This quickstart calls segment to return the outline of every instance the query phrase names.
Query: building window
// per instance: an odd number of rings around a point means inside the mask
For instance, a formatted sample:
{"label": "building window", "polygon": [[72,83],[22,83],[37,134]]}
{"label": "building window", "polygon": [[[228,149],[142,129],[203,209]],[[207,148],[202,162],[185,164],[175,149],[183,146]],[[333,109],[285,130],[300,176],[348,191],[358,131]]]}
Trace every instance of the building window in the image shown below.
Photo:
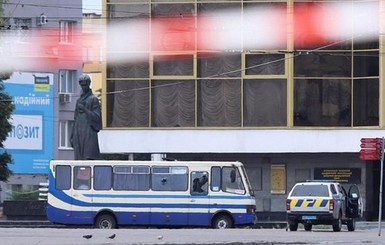
{"label": "building window", "polygon": [[107,81],[107,102],[109,115],[107,118],[107,123],[109,127],[149,127],[149,109],[150,111],[149,102],[149,80],[124,80],[122,81]]}
{"label": "building window", "polygon": [[354,76],[357,77],[371,77],[375,76],[375,77],[379,76],[379,55],[378,51],[366,51],[364,52],[355,52],[354,55]]}
{"label": "building window", "polygon": [[118,64],[108,64],[107,71],[108,77],[113,78],[147,78],[148,80],[149,74],[149,62],[147,61],[139,61],[135,62],[130,62]]}
{"label": "building window", "polygon": [[[114,39],[114,35],[110,35],[106,52],[110,61],[107,64],[107,95],[104,101],[107,115],[107,127],[231,127],[235,128],[250,127],[339,127],[378,126],[380,119],[380,77],[381,71],[379,53],[383,49],[377,40],[365,41],[357,39],[341,40],[330,42],[325,39],[315,43],[310,36],[317,36],[319,30],[312,30],[306,27],[286,29],[289,23],[296,26],[301,18],[291,18],[306,13],[317,5],[308,1],[294,1],[296,6],[300,6],[295,15],[283,15],[279,17],[273,14],[279,9],[286,11],[294,7],[286,1],[169,1],[153,0],[145,4],[129,1],[115,0],[108,4],[109,13],[108,20],[110,24],[117,24],[129,20],[137,20],[143,25],[136,25],[142,34],[140,39],[136,35]],[[258,47],[255,37],[259,31],[251,23],[256,22],[255,9],[263,7],[267,16],[275,16],[277,23],[283,23],[279,28],[280,35],[274,37],[282,42],[271,41],[271,46]],[[217,14],[231,9],[232,16]],[[341,19],[337,17],[330,22],[337,23]],[[237,23],[243,23],[240,28]]]}
{"label": "building window", "polygon": [[14,18],[15,27],[21,29],[30,29],[32,26],[32,19],[30,18]]}
{"label": "building window", "polygon": [[167,52],[170,51],[186,52],[195,50],[195,34],[189,30],[194,30],[195,26],[195,19],[192,15],[195,7],[193,3],[183,3],[169,4],[153,3],[151,15],[152,19],[151,26],[151,47],[153,51]]}
{"label": "building window", "polygon": [[73,86],[74,82],[76,79],[76,71],[74,70],[60,70],[59,73],[59,93],[73,93]]}
{"label": "building window", "polygon": [[239,77],[241,74],[241,55],[239,54],[227,53],[223,54],[213,53],[199,53],[197,69],[199,78],[208,78],[231,77]]}
{"label": "building window", "polygon": [[72,120],[70,121],[60,121],[59,124],[59,148],[72,148],[71,139],[73,127],[74,122]]}
{"label": "building window", "polygon": [[294,59],[294,76],[299,77],[347,77],[351,76],[351,72],[352,60],[351,56],[344,52],[326,51],[324,52],[313,52],[301,54],[296,55]]}
{"label": "building window", "polygon": [[281,54],[248,54],[246,55],[245,56],[245,75],[284,75],[285,73],[285,55]]}
{"label": "building window", "polygon": [[193,80],[158,80],[152,82],[152,114],[151,118],[153,127],[193,127],[195,122],[194,120],[195,110],[195,84]]}
{"label": "building window", "polygon": [[98,61],[95,56],[96,56],[94,50],[94,48],[92,47],[83,47],[83,61],[89,63],[90,63],[94,61]]}
{"label": "building window", "polygon": [[60,21],[60,42],[63,43],[72,43],[73,41],[73,35],[75,23],[74,21]]}
{"label": "building window", "polygon": [[294,82],[294,126],[351,126],[351,81],[347,79],[296,79]]}
{"label": "building window", "polygon": [[30,18],[14,18],[15,27],[17,31],[16,34],[19,42],[25,42],[29,41],[30,37],[30,32],[32,25],[32,19]]}
{"label": "building window", "polygon": [[193,60],[194,56],[192,55],[159,55],[153,57],[154,62],[153,63],[153,72],[154,76],[193,76]]}
{"label": "building window", "polygon": [[379,124],[379,81],[378,77],[373,79],[355,79],[353,82],[354,91],[353,92],[353,126],[378,126]]}
{"label": "building window", "polygon": [[287,126],[287,84],[286,79],[248,79],[244,81],[243,91],[244,119],[243,126]]}
{"label": "building window", "polygon": [[208,79],[199,81],[198,86],[198,126],[225,126],[234,127],[241,126],[241,81],[238,79]]}

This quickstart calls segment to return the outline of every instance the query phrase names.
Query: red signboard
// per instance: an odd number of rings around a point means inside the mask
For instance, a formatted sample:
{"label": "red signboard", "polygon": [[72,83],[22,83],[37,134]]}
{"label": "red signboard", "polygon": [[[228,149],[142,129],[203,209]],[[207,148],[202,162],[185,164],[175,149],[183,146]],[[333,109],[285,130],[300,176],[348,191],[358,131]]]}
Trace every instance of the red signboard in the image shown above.
{"label": "red signboard", "polygon": [[382,156],[382,152],[383,148],[382,143],[383,143],[381,138],[362,138],[360,147],[361,147],[360,155],[360,159],[363,160],[380,160]]}
{"label": "red signboard", "polygon": [[360,154],[360,159],[363,160],[380,160],[380,158],[378,154]]}
{"label": "red signboard", "polygon": [[381,138],[361,138],[361,143],[380,143],[382,141]]}
{"label": "red signboard", "polygon": [[362,148],[381,148],[381,144],[378,142],[374,142],[376,143],[363,143],[359,146]]}
{"label": "red signboard", "polygon": [[380,152],[380,151],[374,148],[372,149],[361,149],[360,152],[362,154],[372,154]]}

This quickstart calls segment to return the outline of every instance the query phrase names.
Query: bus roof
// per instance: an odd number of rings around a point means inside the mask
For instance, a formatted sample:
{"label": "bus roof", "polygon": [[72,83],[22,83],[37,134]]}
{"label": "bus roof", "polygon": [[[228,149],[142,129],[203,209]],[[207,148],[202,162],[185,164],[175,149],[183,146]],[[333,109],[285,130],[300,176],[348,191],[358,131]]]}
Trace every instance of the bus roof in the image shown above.
{"label": "bus roof", "polygon": [[112,165],[150,165],[148,166],[157,165],[161,165],[166,166],[175,165],[175,166],[179,165],[207,166],[234,166],[238,167],[244,165],[238,161],[156,161],[146,160],[148,161],[142,160],[138,161],[134,160],[51,160],[50,165],[83,165],[81,166],[88,165],[92,166],[95,165],[107,165],[105,164]]}

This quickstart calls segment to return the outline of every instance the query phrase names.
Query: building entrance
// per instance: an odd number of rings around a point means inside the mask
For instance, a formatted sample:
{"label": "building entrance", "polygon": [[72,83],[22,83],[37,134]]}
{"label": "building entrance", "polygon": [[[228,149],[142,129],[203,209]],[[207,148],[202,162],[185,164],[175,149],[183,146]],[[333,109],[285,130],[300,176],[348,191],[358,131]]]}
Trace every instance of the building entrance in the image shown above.
{"label": "building entrance", "polygon": [[[372,193],[371,197],[367,196],[367,203],[368,207],[372,206],[372,210],[369,211],[367,215],[367,219],[370,220],[374,221],[378,221],[379,209],[379,200],[380,184],[380,180],[381,162],[379,161],[372,161],[371,166],[372,164],[372,183],[367,185],[369,189],[371,185],[372,187]],[[385,203],[384,196],[383,194],[382,196],[382,216],[381,220],[385,220],[385,213],[384,215],[385,207]],[[384,179],[382,184],[383,188],[383,193],[384,195]]]}

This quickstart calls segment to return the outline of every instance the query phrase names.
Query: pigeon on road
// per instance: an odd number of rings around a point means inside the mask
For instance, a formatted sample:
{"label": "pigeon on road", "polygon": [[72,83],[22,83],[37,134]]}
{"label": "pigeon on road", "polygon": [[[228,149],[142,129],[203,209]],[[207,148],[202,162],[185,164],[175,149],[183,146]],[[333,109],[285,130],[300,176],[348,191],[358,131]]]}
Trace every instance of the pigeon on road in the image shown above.
{"label": "pigeon on road", "polygon": [[88,239],[92,238],[92,235],[84,235],[83,238]]}
{"label": "pigeon on road", "polygon": [[117,234],[113,234],[107,238],[111,239],[114,239],[116,235]]}

